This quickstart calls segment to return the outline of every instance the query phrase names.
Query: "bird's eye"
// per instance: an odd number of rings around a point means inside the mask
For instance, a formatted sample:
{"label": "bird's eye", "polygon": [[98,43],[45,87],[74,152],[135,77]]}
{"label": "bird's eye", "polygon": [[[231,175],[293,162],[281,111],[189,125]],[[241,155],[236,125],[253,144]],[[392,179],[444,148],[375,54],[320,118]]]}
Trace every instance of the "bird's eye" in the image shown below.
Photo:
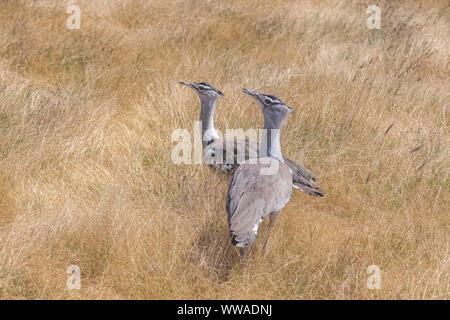
{"label": "bird's eye", "polygon": [[269,99],[267,97],[264,101],[264,103],[268,105],[272,103],[273,102]]}
{"label": "bird's eye", "polygon": [[205,87],[203,86],[199,86],[199,90],[202,91],[206,90],[205,89]]}

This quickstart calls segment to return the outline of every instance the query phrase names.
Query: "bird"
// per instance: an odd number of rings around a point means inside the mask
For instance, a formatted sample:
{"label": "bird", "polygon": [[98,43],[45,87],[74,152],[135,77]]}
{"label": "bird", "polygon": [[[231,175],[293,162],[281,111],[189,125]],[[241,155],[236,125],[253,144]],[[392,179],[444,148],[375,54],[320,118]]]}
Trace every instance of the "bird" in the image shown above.
{"label": "bird", "polygon": [[255,98],[260,105],[264,116],[264,134],[261,140],[258,160],[255,164],[248,160],[241,164],[234,174],[228,188],[226,200],[226,209],[228,216],[228,224],[232,244],[241,249],[248,249],[256,239],[258,228],[263,219],[269,216],[269,224],[264,247],[266,247],[270,232],[280,211],[289,201],[292,195],[293,175],[282,154],[280,142],[280,127],[288,115],[294,111],[280,99],[272,95],[258,93],[248,89],[243,89],[243,92]]}
{"label": "bird", "polygon": [[201,103],[201,110],[200,115],[203,156],[206,163],[215,171],[227,174],[233,174],[238,167],[237,150],[245,150],[245,158],[249,159],[249,153],[253,153],[257,156],[257,145],[251,142],[247,139],[237,139],[233,145],[234,149],[232,154],[226,154],[227,142],[230,143],[225,139],[221,139],[217,131],[214,126],[214,111],[217,98],[223,96],[222,92],[214,87],[210,84],[205,82],[193,83],[183,81],[178,83],[188,86],[193,89],[199,96]]}
{"label": "bird", "polygon": [[[213,170],[230,175],[234,174],[242,161],[252,158],[257,158],[259,151],[259,144],[255,141],[251,141],[248,139],[236,139],[231,141],[220,138],[214,126],[214,111],[217,98],[224,96],[222,92],[206,82],[192,83],[181,80],[180,84],[190,87],[196,92],[200,99],[201,103],[201,111],[200,116],[203,153],[203,157],[205,161]],[[291,168],[293,179],[293,187],[309,195],[322,197],[326,194],[318,187],[316,175],[297,163],[285,157],[283,162]],[[244,159],[240,160],[238,156],[239,150],[245,150]],[[234,146],[228,149],[233,151],[227,154],[227,145]]]}

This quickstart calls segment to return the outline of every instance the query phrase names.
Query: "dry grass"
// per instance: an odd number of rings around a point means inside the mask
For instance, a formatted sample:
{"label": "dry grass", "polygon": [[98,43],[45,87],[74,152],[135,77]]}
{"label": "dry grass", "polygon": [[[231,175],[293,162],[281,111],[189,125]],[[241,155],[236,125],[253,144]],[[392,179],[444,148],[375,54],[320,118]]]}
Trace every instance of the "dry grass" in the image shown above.
{"label": "dry grass", "polygon": [[[450,10],[446,1],[378,1],[382,14],[382,30],[368,30],[366,25],[368,1],[302,1],[178,1],[77,1],[82,11],[82,30],[67,30],[64,1],[2,0],[0,10],[0,298],[56,299],[87,298],[164,298],[384,299],[450,298],[449,264],[449,94]],[[226,127],[259,128],[263,117],[253,102],[239,91],[243,86],[277,95],[296,109],[283,130],[283,151],[315,172],[328,196],[321,200],[296,192],[276,223],[269,254],[263,256],[259,240],[247,265],[240,264],[227,236],[225,198],[228,179],[215,175],[200,164],[176,166],[170,161],[171,133],[175,128],[191,128],[199,113],[198,98],[177,81],[208,81],[226,93],[217,106],[216,125],[223,131]],[[66,290],[66,267],[76,263],[82,271],[82,290]],[[382,269],[382,290],[366,289],[366,268],[374,263]]]}

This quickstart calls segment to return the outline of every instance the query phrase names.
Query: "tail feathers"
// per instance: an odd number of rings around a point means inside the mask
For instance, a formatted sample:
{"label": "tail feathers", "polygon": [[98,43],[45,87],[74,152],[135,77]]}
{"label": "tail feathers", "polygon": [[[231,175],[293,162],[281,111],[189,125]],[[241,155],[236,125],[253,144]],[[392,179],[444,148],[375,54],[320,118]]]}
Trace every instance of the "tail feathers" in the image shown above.
{"label": "tail feathers", "polygon": [[256,234],[252,232],[242,235],[235,235],[231,234],[231,240],[232,244],[240,248],[245,248],[249,246],[254,242],[256,238]]}
{"label": "tail feathers", "polygon": [[302,166],[289,159],[284,158],[285,162],[291,170],[293,179],[293,187],[294,187],[310,195],[323,197],[325,194],[316,184],[317,177],[311,172]]}
{"label": "tail feathers", "polygon": [[312,196],[324,197],[326,194],[318,187],[313,188],[303,185],[299,183],[295,183],[294,182],[293,187],[302,191]]}
{"label": "tail feathers", "polygon": [[287,158],[284,158],[285,163],[288,165],[292,172],[293,173],[294,183],[296,182],[296,178],[298,180],[312,181],[315,182],[317,179],[316,175],[301,165]]}

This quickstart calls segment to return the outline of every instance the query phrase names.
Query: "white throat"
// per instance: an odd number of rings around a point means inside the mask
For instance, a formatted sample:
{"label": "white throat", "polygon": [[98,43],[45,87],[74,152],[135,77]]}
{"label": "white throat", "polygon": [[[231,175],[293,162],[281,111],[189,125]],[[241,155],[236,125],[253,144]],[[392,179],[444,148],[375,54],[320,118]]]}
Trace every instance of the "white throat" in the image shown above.
{"label": "white throat", "polygon": [[259,157],[270,157],[275,158],[284,163],[284,160],[281,152],[280,137],[280,129],[269,128],[265,128],[260,142],[260,152]]}
{"label": "white throat", "polygon": [[220,138],[220,137],[214,127],[214,117],[215,99],[211,99],[207,100],[202,98],[201,101],[201,112],[200,116],[201,126],[201,133],[203,149],[209,143]]}

